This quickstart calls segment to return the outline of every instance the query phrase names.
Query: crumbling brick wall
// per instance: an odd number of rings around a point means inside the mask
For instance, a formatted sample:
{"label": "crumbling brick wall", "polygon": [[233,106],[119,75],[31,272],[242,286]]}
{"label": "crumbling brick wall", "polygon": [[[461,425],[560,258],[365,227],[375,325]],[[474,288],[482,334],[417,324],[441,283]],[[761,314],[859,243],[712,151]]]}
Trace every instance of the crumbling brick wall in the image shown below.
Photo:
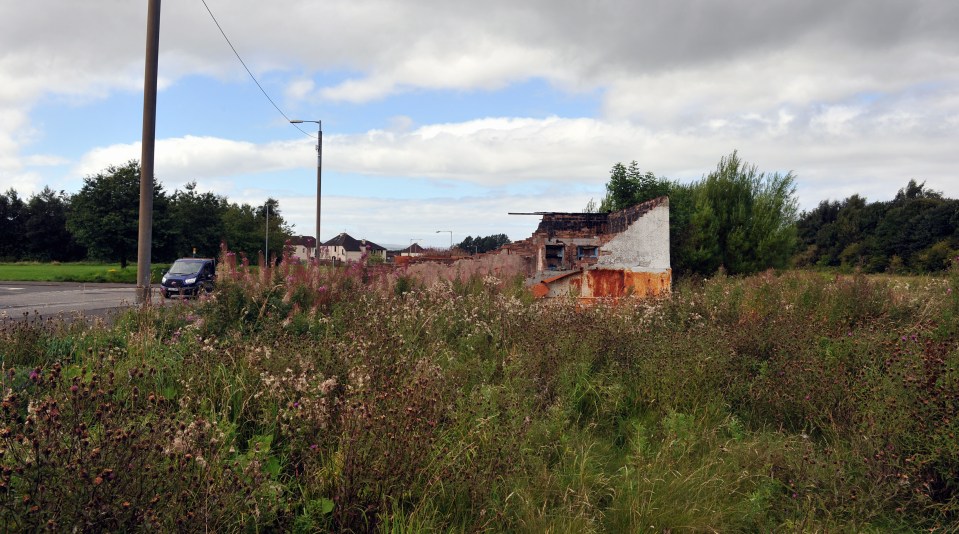
{"label": "crumbling brick wall", "polygon": [[459,280],[464,281],[474,276],[484,277],[490,275],[504,280],[517,276],[528,276],[531,271],[532,259],[528,256],[518,254],[511,250],[502,249],[499,251],[475,256],[471,256],[444,262],[426,260],[410,262],[403,272],[408,275],[412,276],[429,285],[441,281]]}

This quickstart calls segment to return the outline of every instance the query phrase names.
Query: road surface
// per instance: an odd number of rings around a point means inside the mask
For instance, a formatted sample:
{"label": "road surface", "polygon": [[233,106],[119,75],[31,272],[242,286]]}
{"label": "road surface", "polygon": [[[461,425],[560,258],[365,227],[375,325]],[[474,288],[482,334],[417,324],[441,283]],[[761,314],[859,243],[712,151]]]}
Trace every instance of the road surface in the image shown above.
{"label": "road surface", "polygon": [[[68,316],[80,314],[87,316],[103,316],[111,311],[134,306],[136,293],[135,285],[127,284],[82,284],[74,282],[0,282],[0,318],[6,317],[17,319],[38,314],[43,317],[51,317],[61,314]],[[156,293],[153,298],[154,302],[162,301]]]}

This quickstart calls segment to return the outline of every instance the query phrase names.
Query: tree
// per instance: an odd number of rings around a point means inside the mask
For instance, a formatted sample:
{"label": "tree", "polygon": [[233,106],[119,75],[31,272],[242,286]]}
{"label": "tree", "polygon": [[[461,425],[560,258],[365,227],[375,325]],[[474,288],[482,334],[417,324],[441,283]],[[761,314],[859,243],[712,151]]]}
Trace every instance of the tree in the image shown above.
{"label": "tree", "polygon": [[[67,220],[67,227],[81,245],[86,246],[89,254],[98,259],[118,261],[124,269],[130,259],[137,256],[140,167],[138,161],[132,160],[120,167],[111,166],[96,175],[84,178],[84,186],[73,198],[70,214]],[[166,257],[162,250],[172,232],[167,221],[166,212],[168,200],[159,183],[154,184],[153,205],[153,256]]]}
{"label": "tree", "polygon": [[466,252],[473,253],[483,253],[498,249],[504,245],[511,243],[511,240],[504,234],[496,234],[484,237],[477,236],[476,238],[469,236],[454,247]]}
{"label": "tree", "polygon": [[268,228],[269,238],[269,258],[281,258],[286,241],[292,236],[292,229],[282,216],[278,200],[268,198],[266,204],[257,208],[257,223],[261,229]]}
{"label": "tree", "polygon": [[42,191],[32,196],[27,203],[24,230],[26,254],[32,259],[42,261],[73,261],[86,257],[86,251],[77,244],[73,236],[67,228],[67,220],[70,207],[70,199],[62,190],[58,193],[46,186]]}
{"label": "tree", "polygon": [[802,214],[798,223],[802,264],[813,264],[821,266],[838,266],[844,269],[861,269],[866,272],[899,271],[925,272],[941,270],[951,251],[959,247],[959,201],[944,198],[942,193],[926,189],[925,184],[911,180],[891,201],[867,203],[864,198],[854,195],[840,202],[824,202],[813,211]]}
{"label": "tree", "polygon": [[225,197],[210,192],[197,194],[195,182],[186,184],[183,191],[178,190],[171,196],[170,203],[171,224],[176,229],[173,247],[176,257],[194,256],[194,252],[201,257],[215,257],[218,253],[221,241],[226,238],[224,218],[228,208],[228,203]]}
{"label": "tree", "polygon": [[228,204],[223,217],[225,240],[231,251],[243,253],[253,258],[264,248],[267,229],[266,220],[266,205],[269,205],[269,250],[271,258],[279,258],[282,253],[285,241],[291,237],[292,230],[282,216],[277,200],[269,198],[264,205],[254,207],[247,204]]}
{"label": "tree", "polygon": [[628,167],[618,163],[613,166],[600,210],[608,212],[627,208],[638,203],[668,195],[670,206],[670,249],[673,270],[681,275],[694,273],[708,276],[722,266],[732,273],[748,273],[771,267],[784,267],[795,249],[795,233],[796,207],[794,177],[791,173],[784,175],[759,173],[756,168],[741,161],[736,151],[727,157],[722,158],[716,169],[698,182],[683,184],[655,176],[652,172],[641,172],[635,160]]}
{"label": "tree", "polygon": [[638,164],[634,159],[627,167],[620,163],[615,163],[610,172],[610,179],[606,186],[607,194],[600,204],[599,211],[604,212],[618,211],[651,199],[668,195],[671,185],[668,180],[656,177],[653,173],[648,171],[644,173],[640,171]]}
{"label": "tree", "polygon": [[229,203],[223,215],[224,235],[224,241],[231,251],[255,257],[258,250],[262,250],[264,240],[263,227],[257,225],[256,210],[248,204]]}
{"label": "tree", "polygon": [[721,160],[716,169],[694,187],[694,213],[692,222],[695,240],[704,244],[702,251],[710,253],[708,258],[698,258],[697,272],[711,272],[723,266],[731,273],[749,273],[772,267],[785,267],[795,247],[795,224],[797,208],[793,173],[768,175],[757,171],[756,167],[743,162],[735,151]]}
{"label": "tree", "polygon": [[0,259],[17,260],[22,258],[24,253],[23,228],[25,217],[25,205],[15,190],[11,188],[5,193],[0,195]]}

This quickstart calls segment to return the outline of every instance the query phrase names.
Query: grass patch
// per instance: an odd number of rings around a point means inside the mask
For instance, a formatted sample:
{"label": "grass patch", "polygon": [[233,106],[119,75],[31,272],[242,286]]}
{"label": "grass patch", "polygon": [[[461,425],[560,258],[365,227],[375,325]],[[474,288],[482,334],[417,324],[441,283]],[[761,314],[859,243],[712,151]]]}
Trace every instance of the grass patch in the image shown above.
{"label": "grass patch", "polygon": [[[68,282],[89,283],[136,283],[137,266],[133,263],[122,270],[119,264],[91,263],[84,262],[70,263],[55,263],[20,262],[16,263],[0,263],[0,281]],[[152,282],[158,283],[163,273],[168,268],[170,264],[151,264]]]}

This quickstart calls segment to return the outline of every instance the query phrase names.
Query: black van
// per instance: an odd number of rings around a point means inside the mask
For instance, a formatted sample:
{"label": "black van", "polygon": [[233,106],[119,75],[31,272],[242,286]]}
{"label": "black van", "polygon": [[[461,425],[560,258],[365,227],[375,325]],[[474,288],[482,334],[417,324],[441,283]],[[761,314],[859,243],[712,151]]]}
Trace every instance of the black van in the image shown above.
{"label": "black van", "polygon": [[161,294],[165,299],[175,295],[180,295],[185,297],[198,295],[201,289],[209,293],[214,289],[215,281],[215,260],[207,258],[182,258],[175,261],[161,279]]}

